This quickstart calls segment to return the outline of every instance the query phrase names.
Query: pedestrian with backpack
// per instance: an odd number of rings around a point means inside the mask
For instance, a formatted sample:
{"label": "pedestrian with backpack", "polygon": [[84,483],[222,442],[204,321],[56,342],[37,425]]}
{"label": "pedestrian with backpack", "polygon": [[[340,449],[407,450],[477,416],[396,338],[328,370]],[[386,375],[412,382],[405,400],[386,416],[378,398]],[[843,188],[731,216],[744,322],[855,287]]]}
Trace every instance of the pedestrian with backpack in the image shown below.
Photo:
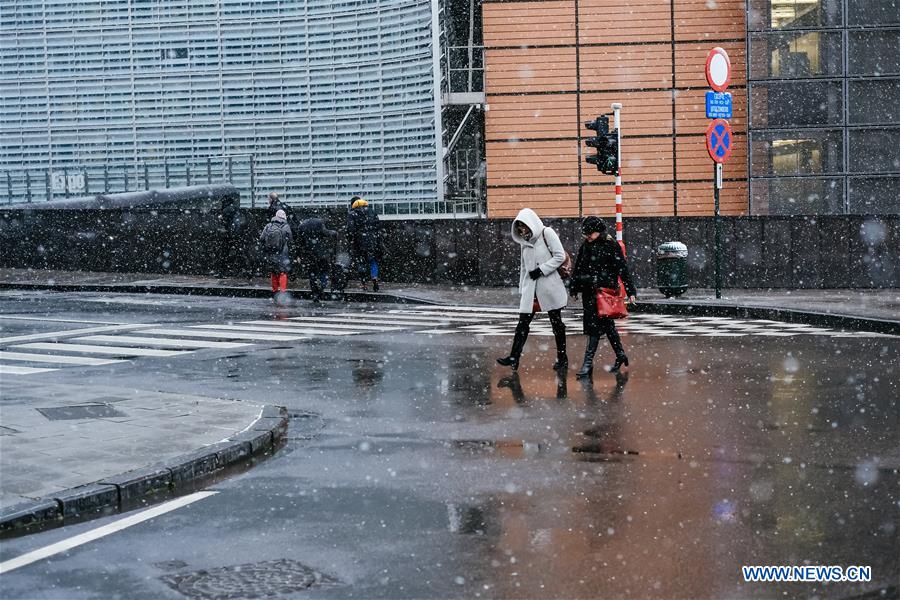
{"label": "pedestrian with backpack", "polygon": [[352,267],[356,272],[359,278],[360,286],[363,290],[367,289],[367,283],[371,279],[375,293],[379,291],[379,264],[383,251],[379,220],[373,208],[363,199],[355,195],[351,200],[351,208],[348,214],[347,227],[348,246],[350,250]]}
{"label": "pedestrian with backpack", "polygon": [[265,227],[260,236],[259,241],[265,263],[271,273],[272,300],[278,302],[278,294],[286,292],[288,283],[288,275],[291,271],[293,238],[290,226],[288,225],[285,211],[279,209],[271,220]]}
{"label": "pedestrian with backpack", "polygon": [[512,226],[512,237],[521,247],[519,290],[520,294],[519,317],[510,353],[507,357],[496,359],[499,364],[517,369],[522,351],[526,342],[535,313],[539,311],[547,311],[556,343],[557,357],[552,369],[563,373],[568,367],[565,328],[561,314],[568,301],[568,294],[559,271],[566,275],[570,272],[571,260],[564,249],[557,233],[551,227],[545,227],[536,213],[528,208],[524,208],[518,214]]}
{"label": "pedestrian with backpack", "polygon": [[[302,221],[298,227],[298,244],[302,251],[302,257],[308,269],[310,287],[314,302],[320,302],[334,262],[335,248],[337,235],[336,231],[327,228],[324,219],[314,217]],[[334,288],[334,280],[331,287]]]}

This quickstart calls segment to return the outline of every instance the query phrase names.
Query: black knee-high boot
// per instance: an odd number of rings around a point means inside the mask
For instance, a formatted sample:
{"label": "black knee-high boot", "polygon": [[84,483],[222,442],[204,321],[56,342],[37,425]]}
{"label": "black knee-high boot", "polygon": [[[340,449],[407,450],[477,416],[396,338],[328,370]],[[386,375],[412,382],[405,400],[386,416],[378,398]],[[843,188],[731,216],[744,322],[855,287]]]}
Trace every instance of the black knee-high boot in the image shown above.
{"label": "black knee-high boot", "polygon": [[557,359],[552,368],[558,371],[568,369],[568,359],[566,349],[566,329],[561,314],[560,310],[548,311],[555,340],[557,352]]}
{"label": "black knee-high boot", "polygon": [[616,358],[614,365],[610,368],[610,372],[618,372],[622,365],[628,366],[628,359],[626,355],[619,335],[613,323],[607,330],[607,336],[614,351]]}
{"label": "black knee-high boot", "polygon": [[589,336],[581,369],[577,372],[576,377],[580,379],[591,375],[593,367],[593,362],[595,354],[599,345],[600,340],[600,336]]}
{"label": "black knee-high boot", "polygon": [[497,359],[498,364],[505,366],[511,366],[513,370],[517,370],[520,357],[530,331],[530,324],[534,314],[521,314],[515,332],[512,347],[509,356]]}

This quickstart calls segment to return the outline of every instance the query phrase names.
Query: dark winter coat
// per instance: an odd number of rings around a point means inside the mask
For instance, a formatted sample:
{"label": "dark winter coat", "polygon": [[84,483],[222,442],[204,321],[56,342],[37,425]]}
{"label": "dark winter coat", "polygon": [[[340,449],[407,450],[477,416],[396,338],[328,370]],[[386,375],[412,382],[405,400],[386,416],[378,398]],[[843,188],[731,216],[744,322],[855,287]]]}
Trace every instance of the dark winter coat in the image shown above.
{"label": "dark winter coat", "polygon": [[286,204],[279,199],[275,201],[270,203],[267,212],[267,218],[271,220],[274,217],[278,210],[284,210],[289,222],[292,218],[292,211],[291,207]]}
{"label": "dark winter coat", "polygon": [[298,240],[304,260],[310,265],[331,264],[335,253],[336,232],[327,228],[323,218],[310,218],[301,222],[298,227]]}
{"label": "dark winter coat", "polygon": [[[290,273],[293,254],[293,238],[291,229],[286,221],[275,217],[265,227],[262,232],[259,239],[260,249],[266,265],[271,272],[278,273]],[[276,250],[269,249],[266,245],[266,239],[269,232],[274,229],[280,230],[282,240],[281,247]]]}
{"label": "dark winter coat", "polygon": [[360,206],[350,211],[348,215],[347,231],[350,253],[355,260],[366,261],[380,258],[381,252],[380,227],[378,218],[374,211],[369,206]]}
{"label": "dark winter coat", "polygon": [[607,234],[602,234],[593,242],[584,242],[578,251],[570,286],[570,293],[582,293],[584,334],[590,336],[601,336],[603,332],[596,306],[596,292],[601,288],[619,289],[619,277],[624,284],[627,295],[636,297],[636,290],[621,247],[613,237]]}

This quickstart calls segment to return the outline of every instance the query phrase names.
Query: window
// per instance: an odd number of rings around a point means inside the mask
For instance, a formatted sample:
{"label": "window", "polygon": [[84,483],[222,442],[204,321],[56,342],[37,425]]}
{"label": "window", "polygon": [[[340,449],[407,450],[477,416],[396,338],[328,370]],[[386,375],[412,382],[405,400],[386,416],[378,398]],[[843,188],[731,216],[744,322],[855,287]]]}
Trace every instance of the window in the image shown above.
{"label": "window", "polygon": [[[887,80],[861,80],[849,82],[849,120],[851,124],[900,124],[900,78]],[[895,142],[898,147],[900,142]]]}
{"label": "window", "polygon": [[852,31],[848,33],[849,45],[849,73],[854,75],[877,76],[900,74],[900,29],[893,30],[876,30]]}
{"label": "window", "polygon": [[839,32],[791,32],[772,34],[753,34],[750,39],[755,51],[750,65],[751,75],[754,79],[786,79],[840,76],[842,71],[842,51],[841,36]]}
{"label": "window", "polygon": [[754,135],[752,150],[753,157],[752,174],[761,176],[774,175],[778,176],[793,175],[828,174],[841,173],[843,169],[843,144],[841,131],[802,130],[787,132],[764,132]]}
{"label": "window", "polygon": [[780,128],[802,126],[822,126],[843,124],[842,84],[838,81],[793,81],[781,83],[763,83],[752,86],[750,101],[752,102],[751,127],[760,128]]}
{"label": "window", "polygon": [[751,30],[812,28],[841,26],[842,12],[841,0],[750,0],[749,7],[748,23]]}

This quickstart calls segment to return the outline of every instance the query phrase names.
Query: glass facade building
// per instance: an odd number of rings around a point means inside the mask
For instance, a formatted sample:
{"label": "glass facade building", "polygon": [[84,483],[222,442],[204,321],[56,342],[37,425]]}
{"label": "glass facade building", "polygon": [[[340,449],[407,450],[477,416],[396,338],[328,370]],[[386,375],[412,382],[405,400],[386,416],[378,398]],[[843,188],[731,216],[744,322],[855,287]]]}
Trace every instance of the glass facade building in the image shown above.
{"label": "glass facade building", "polygon": [[900,3],[893,0],[748,0],[748,46],[750,205],[752,214],[871,214],[900,213]]}
{"label": "glass facade building", "polygon": [[257,204],[269,190],[278,190],[289,204],[344,204],[352,194],[361,194],[390,212],[434,212],[440,201],[440,109],[436,86],[433,20],[436,12],[431,0],[108,0],[56,2],[0,0],[0,175],[9,174],[0,186],[23,189],[23,181],[55,177],[62,172],[83,174],[92,192],[110,177],[109,165],[125,168],[112,174],[134,190],[163,176],[158,165],[165,163],[166,179],[186,170],[187,181],[221,180],[227,167],[251,178],[250,155]]}

